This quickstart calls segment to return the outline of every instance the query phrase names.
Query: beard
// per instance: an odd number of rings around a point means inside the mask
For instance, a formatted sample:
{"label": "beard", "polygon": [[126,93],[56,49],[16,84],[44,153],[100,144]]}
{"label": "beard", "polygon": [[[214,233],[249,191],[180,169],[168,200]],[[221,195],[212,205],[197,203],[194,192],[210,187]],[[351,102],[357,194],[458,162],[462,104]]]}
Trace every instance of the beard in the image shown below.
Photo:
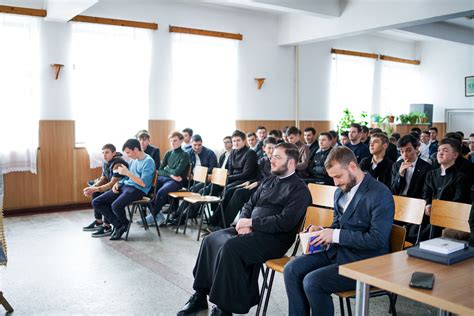
{"label": "beard", "polygon": [[280,176],[285,175],[288,171],[288,169],[287,164],[284,165],[274,170],[271,170],[271,172],[273,175]]}
{"label": "beard", "polygon": [[341,187],[341,191],[342,189],[343,193],[347,193],[355,186],[357,182],[356,181],[356,177],[350,173],[349,174],[349,182],[346,184],[342,186]]}

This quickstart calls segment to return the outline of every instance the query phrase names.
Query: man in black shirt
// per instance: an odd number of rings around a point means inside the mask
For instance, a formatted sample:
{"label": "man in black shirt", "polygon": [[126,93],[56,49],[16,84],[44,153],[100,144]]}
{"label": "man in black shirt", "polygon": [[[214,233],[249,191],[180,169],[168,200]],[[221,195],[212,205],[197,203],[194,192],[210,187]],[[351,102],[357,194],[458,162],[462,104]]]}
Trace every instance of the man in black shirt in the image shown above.
{"label": "man in black shirt", "polygon": [[136,138],[139,140],[142,150],[147,154],[154,160],[156,169],[154,170],[158,170],[160,166],[160,152],[159,148],[154,146],[150,144],[150,136],[149,132],[145,130],[142,130],[137,133]]}
{"label": "man in black shirt", "polygon": [[393,161],[387,158],[385,154],[389,144],[388,138],[385,134],[381,133],[377,133],[371,135],[370,141],[370,145],[369,149],[371,154],[371,156],[363,158],[359,165],[362,170],[367,172],[374,178],[379,181],[383,183],[389,188],[391,187],[391,173],[392,169]]}
{"label": "man in black shirt", "polygon": [[361,142],[361,139],[362,129],[361,125],[356,123],[351,123],[349,131],[349,135],[350,143],[346,145],[347,147],[353,151],[357,159],[358,164],[364,158],[370,155],[369,151],[368,146]]}
{"label": "man in black shirt", "polygon": [[326,185],[334,185],[334,181],[327,173],[326,169],[324,165],[326,159],[332,148],[332,142],[333,138],[331,134],[327,132],[322,132],[319,136],[319,148],[315,154],[312,161],[310,165],[309,178],[305,179],[305,183],[322,183]]}
{"label": "man in black shirt", "polygon": [[312,127],[308,127],[304,129],[304,136],[305,144],[309,147],[310,153],[310,161],[313,161],[315,153],[318,151],[319,147],[319,143],[317,138],[316,137],[316,130]]}

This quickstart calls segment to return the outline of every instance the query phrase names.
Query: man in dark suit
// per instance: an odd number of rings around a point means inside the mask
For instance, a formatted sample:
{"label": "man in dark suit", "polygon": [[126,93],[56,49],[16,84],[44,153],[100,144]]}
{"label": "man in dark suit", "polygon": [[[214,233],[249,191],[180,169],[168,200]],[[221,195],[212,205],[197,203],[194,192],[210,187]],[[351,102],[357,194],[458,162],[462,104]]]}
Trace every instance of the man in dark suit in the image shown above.
{"label": "man in dark suit", "polygon": [[356,281],[337,274],[339,265],[385,254],[389,252],[389,241],[394,213],[394,202],[390,190],[384,185],[363,172],[358,166],[356,157],[351,150],[345,147],[337,147],[332,150],[327,159],[325,164],[328,174],[334,179],[335,185],[339,187],[335,192],[334,201],[334,217],[333,224],[328,228],[310,226],[307,230],[316,232],[316,237],[312,244],[326,246],[326,251],[319,252],[298,257],[291,261],[285,266],[284,275],[286,290],[289,302],[289,315],[309,315],[311,310],[313,315],[334,315],[334,310],[331,293],[356,289]]}
{"label": "man in dark suit", "polygon": [[422,198],[423,188],[427,173],[433,169],[431,165],[418,157],[417,150],[419,146],[419,141],[413,135],[409,134],[399,139],[397,144],[400,151],[401,157],[397,162],[393,164],[392,171],[391,192],[396,195],[418,198]]}

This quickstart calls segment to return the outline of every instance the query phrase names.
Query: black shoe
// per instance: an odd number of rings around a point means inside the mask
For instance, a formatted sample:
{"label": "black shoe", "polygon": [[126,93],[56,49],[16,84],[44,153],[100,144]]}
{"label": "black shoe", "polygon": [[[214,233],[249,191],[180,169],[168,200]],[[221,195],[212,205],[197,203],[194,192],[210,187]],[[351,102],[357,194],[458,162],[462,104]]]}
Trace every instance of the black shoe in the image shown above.
{"label": "black shoe", "polygon": [[232,316],[232,313],[230,312],[225,311],[221,309],[217,306],[214,306],[211,311],[211,316]]}
{"label": "black shoe", "polygon": [[193,294],[187,302],[183,307],[177,314],[179,316],[192,315],[199,312],[200,311],[208,309],[208,305],[207,301],[206,296],[202,297],[197,294]]}
{"label": "black shoe", "polygon": [[91,237],[103,237],[112,235],[112,228],[109,226],[101,226],[97,231],[91,234]]}
{"label": "black shoe", "polygon": [[122,225],[121,227],[117,228],[115,228],[110,239],[111,240],[120,240],[122,236],[127,230],[127,225]]}
{"label": "black shoe", "polygon": [[95,231],[101,228],[102,227],[102,223],[98,223],[95,219],[94,222],[93,222],[90,224],[82,228],[84,229],[81,230],[86,231]]}

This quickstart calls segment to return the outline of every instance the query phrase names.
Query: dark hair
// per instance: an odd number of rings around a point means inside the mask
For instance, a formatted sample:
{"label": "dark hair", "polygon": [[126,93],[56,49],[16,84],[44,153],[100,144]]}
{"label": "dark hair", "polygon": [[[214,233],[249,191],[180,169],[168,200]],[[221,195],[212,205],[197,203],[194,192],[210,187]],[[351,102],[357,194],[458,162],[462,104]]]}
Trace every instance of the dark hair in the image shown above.
{"label": "dark hair", "polygon": [[441,140],[439,144],[440,145],[446,144],[451,146],[455,152],[460,153],[461,153],[461,142],[458,141],[458,140],[451,138],[445,138]]}
{"label": "dark hair", "polygon": [[330,134],[332,133],[327,132],[322,132],[318,135],[321,136],[325,136],[330,140],[334,139],[332,138],[334,137]]}
{"label": "dark hair", "polygon": [[276,138],[270,136],[268,137],[265,139],[264,138],[263,145],[264,146],[266,146],[268,144],[272,144],[276,145],[277,143],[277,142]]}
{"label": "dark hair", "polygon": [[257,125],[256,131],[260,130],[261,129],[267,130],[266,129],[266,127],[259,125],[258,127]]}
{"label": "dark hair", "polygon": [[330,133],[333,137],[333,139],[339,140],[339,134],[334,130],[329,130],[328,133]]}
{"label": "dark hair", "polygon": [[192,136],[191,141],[196,142],[202,142],[202,137],[198,134],[196,134]]}
{"label": "dark hair", "polygon": [[190,135],[188,136],[193,136],[193,130],[190,128],[184,128],[182,131],[182,133],[187,133]]}
{"label": "dark hair", "polygon": [[401,135],[400,134],[395,132],[396,133],[392,133],[391,136],[393,137],[398,141],[401,137]]}
{"label": "dark hair", "polygon": [[414,128],[411,128],[410,132],[418,132],[416,133],[421,134],[421,129],[417,127],[412,127]]}
{"label": "dark hair", "polygon": [[137,139],[128,139],[124,144],[122,148],[122,152],[123,151],[127,148],[133,151],[136,147],[137,149],[138,147],[139,151],[142,151],[140,143]]}
{"label": "dark hair", "polygon": [[232,141],[232,137],[230,136],[226,136],[223,138],[223,142],[224,141],[227,139],[231,141]]}
{"label": "dark hair", "polygon": [[388,144],[389,140],[387,136],[383,133],[376,133],[372,134],[371,138],[379,138],[382,142],[382,144]]}
{"label": "dark hair", "polygon": [[280,130],[279,130],[273,129],[275,130],[271,130],[268,134],[270,135],[274,135],[278,137],[279,138],[283,137],[282,136],[282,134]]}
{"label": "dark hair", "polygon": [[304,132],[312,132],[315,136],[316,132],[315,128],[312,127],[308,127],[304,129]]}
{"label": "dark hair", "polygon": [[[344,131],[341,133],[341,137],[342,136],[348,137],[348,133],[349,135],[348,131]],[[330,132],[327,133],[332,134]]]}
{"label": "dark hair", "polygon": [[168,139],[175,138],[173,137],[177,137],[180,139],[178,140],[183,140],[184,137],[182,133],[181,135],[181,133],[177,131],[173,131],[173,133],[172,131],[168,137]]}
{"label": "dark hair", "polygon": [[289,135],[299,135],[301,134],[300,130],[296,127],[294,126],[289,127],[286,131],[286,134]]}
{"label": "dark hair", "polygon": [[414,148],[417,148],[419,145],[419,140],[414,136],[410,134],[407,134],[400,138],[397,143],[397,147],[401,148],[407,146],[410,142]]}
{"label": "dark hair", "polygon": [[359,134],[362,130],[362,128],[360,124],[356,123],[352,123],[351,125],[350,123],[350,127],[356,128],[358,131]]}
{"label": "dark hair", "polygon": [[474,137],[474,133],[472,133],[468,136],[470,137]]}
{"label": "dark hair", "polygon": [[256,137],[256,134],[253,132],[249,132],[246,134],[247,138],[252,136]]}
{"label": "dark hair", "polygon": [[135,136],[136,138],[140,140],[141,139],[150,139],[150,135],[148,131],[146,130],[140,130]]}
{"label": "dark hair", "polygon": [[361,128],[363,133],[368,133],[369,131],[368,127],[364,125],[362,125]]}
{"label": "dark hair", "polygon": [[246,136],[245,133],[239,130],[235,130],[232,134],[232,138],[236,137],[240,137],[243,141],[246,140]]}
{"label": "dark hair", "polygon": [[299,154],[297,146],[293,144],[289,143],[280,143],[275,146],[275,149],[280,148],[284,148],[285,150],[285,155],[289,158],[287,159],[292,159],[296,162],[294,163],[297,164],[299,159]]}
{"label": "dark hair", "polygon": [[450,132],[446,133],[446,134],[444,138],[448,138],[458,140],[456,141],[462,142],[463,138],[462,137],[459,133],[455,132]]}
{"label": "dark hair", "polygon": [[391,136],[389,140],[390,140],[391,143],[396,143],[397,142],[397,138],[392,136]]}
{"label": "dark hair", "polygon": [[421,134],[425,134],[429,135],[429,130],[425,130],[424,132],[423,130]]}
{"label": "dark hair", "polygon": [[383,131],[379,128],[372,128],[370,132],[372,134],[378,133],[382,133]]}
{"label": "dark hair", "polygon": [[420,133],[419,133],[415,131],[411,131],[409,134],[413,136],[418,139],[420,139]]}
{"label": "dark hair", "polygon": [[463,139],[464,137],[464,133],[461,131],[456,131],[457,134],[458,132],[459,136],[460,134]]}
{"label": "dark hair", "polygon": [[434,130],[437,134],[438,132],[438,131],[437,127],[432,126],[432,127],[429,128],[429,131]]}
{"label": "dark hair", "polygon": [[112,152],[116,152],[116,147],[112,144],[108,143],[106,144],[102,147],[102,151],[103,150],[109,149]]}
{"label": "dark hair", "polygon": [[358,165],[356,156],[355,155],[352,150],[344,146],[339,146],[337,147],[332,149],[328,155],[324,163],[325,169],[329,169],[335,165],[333,164],[339,163],[342,167],[346,167],[348,166],[350,162],[352,162],[357,165]]}

